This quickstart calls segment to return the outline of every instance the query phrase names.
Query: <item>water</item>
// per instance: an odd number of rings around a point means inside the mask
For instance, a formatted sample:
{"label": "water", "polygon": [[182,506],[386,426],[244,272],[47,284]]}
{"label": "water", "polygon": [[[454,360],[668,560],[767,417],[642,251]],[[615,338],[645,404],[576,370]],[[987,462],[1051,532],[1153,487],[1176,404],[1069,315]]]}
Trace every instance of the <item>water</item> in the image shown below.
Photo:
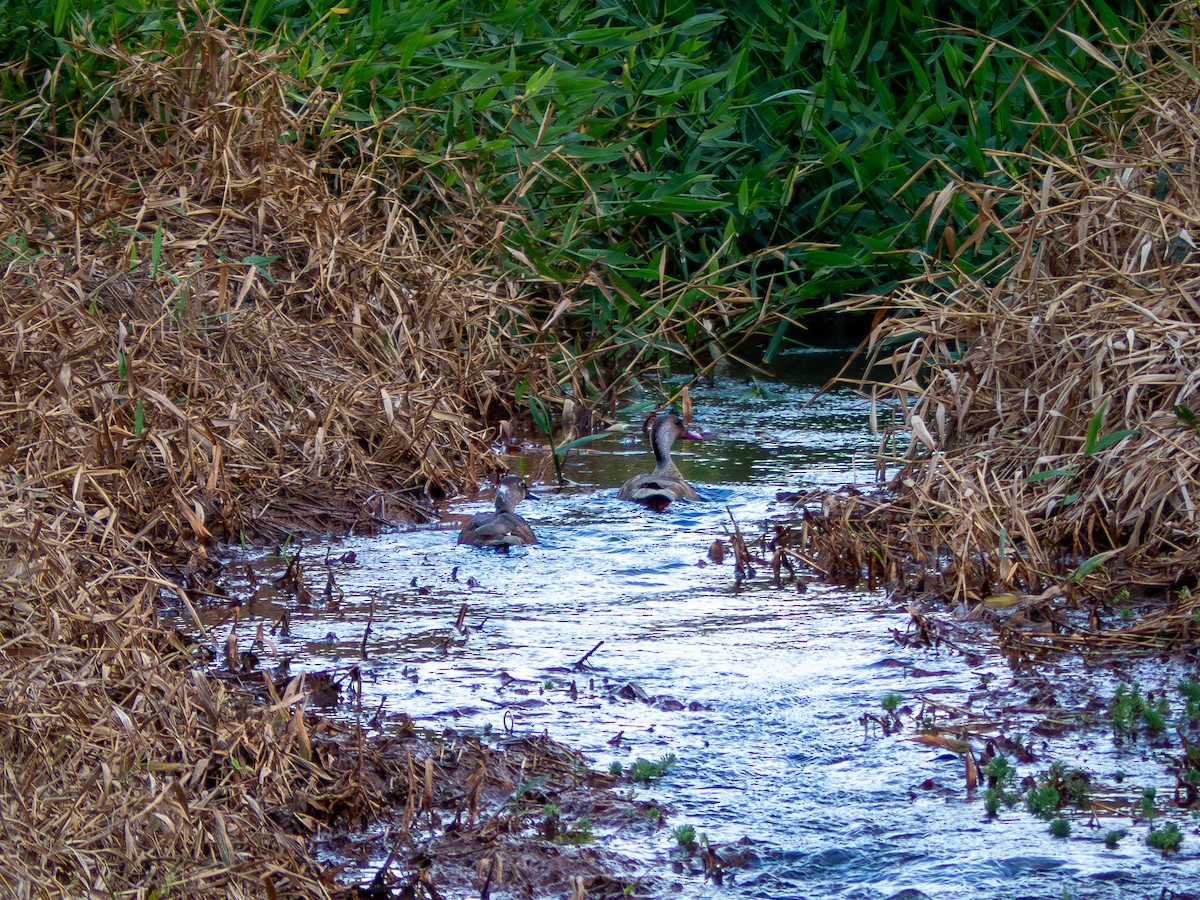
{"label": "water", "polygon": [[[1039,754],[1020,774],[1034,774],[1061,757],[1112,787],[1121,772],[1127,796],[1153,785],[1168,799],[1174,784],[1145,743],[1116,747],[1105,727],[1044,739],[1028,732],[1041,715],[1011,710],[1038,686],[986,650],[974,666],[960,652],[904,649],[891,638],[910,618],[883,595],[825,587],[774,589],[762,575],[738,588],[731,566],[707,563],[709,545],[731,528],[731,514],[748,534],[794,513],[776,494],[816,486],[873,485],[875,448],[863,400],[839,390],[809,402],[841,361],[832,355],[791,356],[769,384],[731,377],[692,389],[697,419],[708,439],[677,444],[676,461],[704,499],[657,514],[615,498],[622,480],[649,468],[650,456],[635,422],[627,439],[595,443],[569,457],[567,489],[535,485],[541,499],[521,505],[542,543],[505,556],[455,545],[458,522],[491,505],[489,497],[451,505],[445,524],[332,542],[332,554],[354,551],[355,561],[334,566],[343,597],[332,611],[320,603],[290,610],[292,637],[276,640],[278,654],[296,656],[292,670],[363,668],[365,707],[401,711],[432,727],[551,736],[586,753],[596,769],[674,754],[678,761],[665,777],[639,791],[673,810],[668,825],[691,824],[716,844],[747,839],[758,860],[718,886],[691,871],[670,875],[680,896],[891,898],[895,896],[943,898],[1141,898],[1200,884],[1200,837],[1185,819],[1183,852],[1167,861],[1144,845],[1145,828],[1116,811],[1091,826],[1077,815],[1070,840],[1056,840],[1020,806],[988,821],[979,795],[967,798],[962,757],[916,742],[911,719],[901,734],[887,736],[859,722],[865,712],[881,715],[881,697],[898,692],[912,711],[926,699],[1012,724]],[[1116,685],[1116,674],[1067,662],[1046,670],[1064,707]],[[605,837],[615,848],[655,866],[674,843],[668,827],[651,841]],[[1179,673],[1152,665],[1124,674],[1150,687]],[[1104,849],[1103,832],[1118,825],[1131,828],[1118,850]],[[376,607],[364,662],[360,649],[371,600]],[[275,616],[280,610],[260,600],[251,615]],[[465,604],[466,635],[452,627]],[[600,642],[583,671],[574,665]]]}

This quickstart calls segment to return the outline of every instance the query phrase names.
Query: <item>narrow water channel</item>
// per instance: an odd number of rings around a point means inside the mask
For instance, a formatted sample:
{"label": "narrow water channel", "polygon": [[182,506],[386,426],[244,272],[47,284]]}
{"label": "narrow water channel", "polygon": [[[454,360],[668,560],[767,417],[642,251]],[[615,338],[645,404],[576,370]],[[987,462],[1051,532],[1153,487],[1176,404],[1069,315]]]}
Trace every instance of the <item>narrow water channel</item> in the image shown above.
{"label": "narrow water channel", "polygon": [[[291,609],[291,638],[275,640],[280,654],[294,656],[293,671],[363,667],[366,706],[405,713],[424,725],[490,733],[545,734],[584,752],[597,770],[673,754],[677,761],[664,777],[638,790],[672,812],[652,845],[631,840],[615,848],[654,866],[674,845],[671,828],[687,823],[716,843],[745,840],[758,859],[719,886],[687,871],[665,876],[682,897],[843,898],[1139,898],[1200,888],[1200,840],[1193,819],[1185,821],[1181,853],[1164,860],[1125,815],[1075,820],[1072,836],[1058,840],[1020,805],[989,820],[979,793],[967,797],[962,758],[916,742],[912,725],[889,737],[859,722],[864,713],[880,714],[883,696],[898,692],[909,709],[932,697],[944,704],[987,710],[995,688],[1021,686],[1001,656],[900,647],[891,632],[907,628],[909,616],[883,595],[824,587],[776,590],[762,574],[739,587],[730,564],[709,562],[708,548],[730,528],[731,514],[748,534],[795,513],[779,493],[815,486],[874,485],[874,445],[864,401],[845,390],[813,396],[841,363],[838,355],[798,352],[781,363],[775,381],[732,376],[692,389],[695,414],[707,440],[677,445],[676,462],[704,499],[657,514],[617,500],[617,488],[627,476],[650,468],[650,453],[632,417],[627,438],[598,442],[569,456],[569,486],[534,485],[541,499],[521,505],[542,543],[504,556],[455,545],[458,521],[491,505],[489,495],[448,506],[444,524],[333,542],[332,554],[355,553],[335,571],[344,596],[336,608]],[[1100,726],[1058,738],[1026,735],[1040,759],[1018,769],[1027,776],[1062,758],[1102,781],[1155,788],[1163,799],[1174,789],[1154,751],[1144,743],[1114,744],[1110,729]],[[1116,675],[1067,661],[1049,666],[1063,705],[1116,684]],[[1150,688],[1179,674],[1150,663],[1144,672],[1125,672]],[[1120,825],[1131,833],[1115,850],[1105,849],[1104,832]],[[376,606],[364,663],[360,646],[371,600]],[[465,604],[467,636],[452,627]],[[582,673],[573,665],[601,642]]]}

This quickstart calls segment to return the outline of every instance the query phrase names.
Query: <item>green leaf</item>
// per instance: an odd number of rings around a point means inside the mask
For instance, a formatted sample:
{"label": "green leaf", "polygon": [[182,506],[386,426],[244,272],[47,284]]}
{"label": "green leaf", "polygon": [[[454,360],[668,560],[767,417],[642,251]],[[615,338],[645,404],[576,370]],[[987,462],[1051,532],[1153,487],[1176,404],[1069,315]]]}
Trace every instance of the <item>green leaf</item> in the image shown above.
{"label": "green leaf", "polygon": [[546,405],[537,397],[531,395],[528,399],[528,405],[532,417],[536,426],[544,433],[548,435],[551,433],[550,419]]}
{"label": "green leaf", "polygon": [[1091,456],[1095,449],[1100,430],[1107,407],[1107,401],[1101,405],[1101,406],[1090,422],[1086,434],[1083,450],[1084,456]]}
{"label": "green leaf", "polygon": [[1069,583],[1078,583],[1084,578],[1095,570],[1107,560],[1116,554],[1118,550],[1109,550],[1097,554],[1084,561],[1068,578]]}
{"label": "green leaf", "polygon": [[156,228],[152,239],[151,258],[151,276],[157,276],[160,270],[160,266],[163,236],[163,227],[161,221]]}
{"label": "green leaf", "polygon": [[1194,428],[1200,430],[1200,423],[1195,412],[1189,407],[1183,404],[1175,404],[1174,411],[1180,420]]}
{"label": "green leaf", "polygon": [[56,35],[60,35],[64,33],[67,19],[72,7],[72,0],[58,0],[55,7],[53,30]]}
{"label": "green leaf", "polygon": [[135,437],[140,438],[143,436],[145,419],[143,402],[140,397],[135,405],[134,420],[134,431]]}
{"label": "green leaf", "polygon": [[267,15],[274,8],[274,0],[256,0],[251,17],[250,23],[253,28],[259,28],[265,20]]}
{"label": "green leaf", "polygon": [[1101,437],[1096,443],[1092,453],[1097,453],[1133,435],[1138,435],[1141,433],[1136,429],[1125,428]]}
{"label": "green leaf", "polygon": [[618,433],[610,430],[596,433],[579,437],[565,443],[557,446],[557,452],[561,454],[571,449],[604,439],[613,437]]}
{"label": "green leaf", "polygon": [[1024,482],[1028,484],[1032,484],[1056,477],[1074,477],[1079,473],[1075,470],[1069,469],[1052,469],[1034,473],[1025,477]]}

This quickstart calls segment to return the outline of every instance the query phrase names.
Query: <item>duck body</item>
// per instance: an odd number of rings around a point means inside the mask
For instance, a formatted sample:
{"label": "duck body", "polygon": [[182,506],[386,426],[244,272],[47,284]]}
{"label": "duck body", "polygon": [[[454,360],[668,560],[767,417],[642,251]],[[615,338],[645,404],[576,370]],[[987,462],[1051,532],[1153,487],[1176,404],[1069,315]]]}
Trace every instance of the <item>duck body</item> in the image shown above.
{"label": "duck body", "polygon": [[681,417],[673,413],[663,413],[656,418],[650,432],[650,437],[656,460],[656,466],[652,472],[632,477],[623,484],[618,495],[620,499],[639,503],[657,511],[662,511],[673,502],[681,500],[696,501],[700,499],[697,493],[685,480],[671,458],[671,447],[677,439],[700,440],[699,436],[688,431]]}
{"label": "duck body", "polygon": [[495,501],[495,511],[476,514],[465,524],[460,532],[457,543],[463,545],[504,549],[516,545],[537,543],[537,538],[529,524],[514,511],[517,504],[530,494],[523,478],[509,474],[500,480]]}

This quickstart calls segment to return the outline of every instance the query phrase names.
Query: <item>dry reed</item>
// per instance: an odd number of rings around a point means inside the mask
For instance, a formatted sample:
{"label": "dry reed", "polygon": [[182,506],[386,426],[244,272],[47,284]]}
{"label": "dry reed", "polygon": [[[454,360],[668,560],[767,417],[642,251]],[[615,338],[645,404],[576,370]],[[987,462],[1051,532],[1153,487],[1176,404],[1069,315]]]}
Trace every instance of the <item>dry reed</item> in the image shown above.
{"label": "dry reed", "polygon": [[[120,64],[105,114],[76,110],[77,133],[54,136],[55,111],[38,97],[3,117],[11,130],[0,157],[0,568],[4,598],[0,605],[0,886],[7,896],[323,896],[337,891],[315,863],[310,838],[316,827],[361,824],[388,810],[345,757],[304,709],[306,695],[297,681],[263,704],[195,670],[184,644],[156,624],[155,605],[162,591],[189,600],[179,576],[209,570],[212,542],[415,516],[420,495],[471,483],[498,467],[484,422],[508,408],[518,381],[549,394],[559,382],[550,361],[551,340],[516,287],[474,265],[479,242],[496,232],[489,220],[420,223],[407,212],[399,192],[412,170],[346,164],[347,133],[326,130],[335,98],[288,81],[270,60],[246,50],[236,31],[197,26],[189,45],[167,58],[110,52]],[[384,748],[370,744],[366,759],[383,768]]]}
{"label": "dry reed", "polygon": [[[1059,153],[996,158],[1003,169],[1025,173],[1008,188],[959,182],[930,200],[931,230],[956,195],[973,206],[977,214],[966,235],[942,234],[947,263],[931,263],[931,274],[887,298],[851,301],[845,307],[881,314],[868,346],[873,364],[891,364],[890,383],[874,388],[875,415],[888,439],[904,447],[890,502],[852,496],[828,498],[822,513],[810,515],[808,537],[789,546],[835,568],[857,544],[856,572],[868,566],[906,592],[939,594],[975,609],[991,596],[1061,605],[1107,601],[1126,590],[1136,596],[1171,594],[1171,628],[1140,626],[1163,641],[1194,644],[1200,633],[1191,592],[1200,574],[1196,505],[1200,500],[1200,429],[1189,410],[1200,409],[1200,257],[1191,235],[1200,220],[1200,162],[1193,151],[1200,136],[1200,51],[1190,36],[1200,24],[1194,8],[1183,3],[1131,46],[1111,47],[1121,99],[1062,127]],[[1011,250],[985,274],[971,274],[954,262],[985,233],[1003,233]],[[1044,640],[1067,644],[1068,638],[1051,632]]]}

